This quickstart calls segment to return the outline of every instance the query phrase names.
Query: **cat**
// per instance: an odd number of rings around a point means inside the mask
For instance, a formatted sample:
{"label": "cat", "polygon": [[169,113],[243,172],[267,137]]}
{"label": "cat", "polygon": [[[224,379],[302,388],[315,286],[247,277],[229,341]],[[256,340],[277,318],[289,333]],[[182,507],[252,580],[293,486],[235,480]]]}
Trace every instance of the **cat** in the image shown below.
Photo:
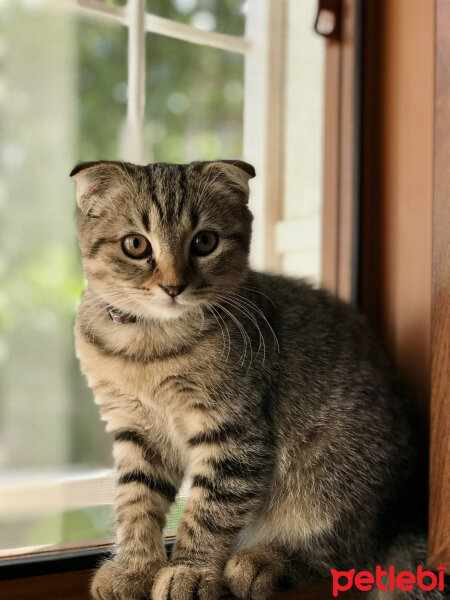
{"label": "cat", "polygon": [[[243,161],[194,162],[186,165],[158,163],[145,166],[109,161],[79,164],[71,173],[76,182],[78,237],[87,284],[75,323],[76,352],[109,432],[113,433],[117,478],[115,507],[116,543],[114,556],[98,569],[90,589],[95,600],[187,600],[216,600],[224,587],[239,599],[264,600],[280,585],[300,585],[330,576],[330,569],[373,568],[389,556],[390,565],[421,545],[422,559],[426,556],[425,538],[413,537],[421,519],[414,520],[412,484],[419,459],[407,397],[384,351],[361,317],[345,304],[305,282],[252,271],[248,264],[252,219],[248,204],[250,179],[256,175],[253,167]],[[171,561],[167,563],[162,533],[170,507],[185,477],[190,480],[190,492],[178,528]],[[408,591],[406,598],[422,597]],[[438,590],[427,597],[440,597]]]}

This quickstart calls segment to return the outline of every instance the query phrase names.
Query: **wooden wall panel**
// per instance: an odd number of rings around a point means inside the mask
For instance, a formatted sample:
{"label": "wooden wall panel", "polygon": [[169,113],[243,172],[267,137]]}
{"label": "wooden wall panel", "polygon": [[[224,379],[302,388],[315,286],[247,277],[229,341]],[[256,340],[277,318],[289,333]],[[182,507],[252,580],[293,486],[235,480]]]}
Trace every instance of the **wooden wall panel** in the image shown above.
{"label": "wooden wall panel", "polygon": [[361,305],[372,324],[379,330],[398,366],[415,393],[424,416],[430,419],[430,509],[429,566],[434,568],[441,562],[450,570],[450,5],[449,0],[395,0],[367,0],[365,20],[365,69],[363,135],[362,277]]}
{"label": "wooden wall panel", "polygon": [[366,0],[365,45],[363,137],[362,273],[361,303],[370,322],[379,330],[399,368],[414,389],[424,414],[428,411],[430,378],[431,282],[434,110],[434,2],[419,0]]}

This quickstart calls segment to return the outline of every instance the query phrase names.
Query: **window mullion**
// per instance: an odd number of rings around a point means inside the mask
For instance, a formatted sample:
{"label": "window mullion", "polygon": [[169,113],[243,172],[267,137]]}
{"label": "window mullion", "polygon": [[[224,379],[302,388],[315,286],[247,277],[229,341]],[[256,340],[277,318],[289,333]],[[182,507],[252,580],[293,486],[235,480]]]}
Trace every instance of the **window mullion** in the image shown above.
{"label": "window mullion", "polygon": [[128,160],[139,164],[143,162],[143,138],[145,94],[146,58],[145,35],[145,0],[128,0],[127,11],[128,39],[128,90],[127,117],[122,142],[123,156]]}
{"label": "window mullion", "polygon": [[213,31],[205,31],[183,23],[178,22],[175,20],[151,14],[145,14],[145,28],[147,32],[160,34],[171,38],[201,45],[244,54],[249,50],[250,44],[247,38],[220,33]]}
{"label": "window mullion", "polygon": [[126,23],[126,11],[123,7],[106,4],[100,0],[53,0],[53,4],[58,7],[62,6],[67,9],[81,13],[85,13],[95,17],[117,21],[123,24]]}

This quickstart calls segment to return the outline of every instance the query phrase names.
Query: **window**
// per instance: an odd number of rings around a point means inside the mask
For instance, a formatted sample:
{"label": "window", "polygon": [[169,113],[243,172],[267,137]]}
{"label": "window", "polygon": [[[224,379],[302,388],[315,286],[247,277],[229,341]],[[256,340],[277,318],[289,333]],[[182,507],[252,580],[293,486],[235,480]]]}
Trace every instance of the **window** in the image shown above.
{"label": "window", "polygon": [[[311,31],[316,1],[238,0],[3,0],[0,4],[0,115],[0,161],[0,415],[0,557],[68,544],[95,544],[111,537],[113,484],[111,446],[74,355],[72,332],[74,315],[84,283],[79,263],[73,222],[74,190],[68,174],[76,161],[106,158],[144,162],[242,157],[255,165],[259,177],[252,181],[252,207],[255,217],[252,263],[257,267],[320,280],[321,245],[323,72],[324,66],[324,42]],[[183,503],[183,490],[167,527],[174,530]]]}

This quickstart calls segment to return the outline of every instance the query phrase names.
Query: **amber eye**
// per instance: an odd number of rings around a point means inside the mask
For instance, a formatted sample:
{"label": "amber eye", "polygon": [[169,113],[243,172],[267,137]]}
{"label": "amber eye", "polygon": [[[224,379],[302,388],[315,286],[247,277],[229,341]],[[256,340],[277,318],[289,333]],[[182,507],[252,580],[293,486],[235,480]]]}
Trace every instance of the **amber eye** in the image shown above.
{"label": "amber eye", "polygon": [[139,259],[144,258],[151,255],[152,249],[150,243],[144,236],[137,234],[133,234],[127,236],[122,239],[122,248],[125,254],[130,257],[135,259]]}
{"label": "amber eye", "polygon": [[193,239],[191,245],[191,253],[198,256],[205,256],[209,254],[214,251],[217,246],[218,242],[218,236],[214,232],[208,231],[200,231]]}

